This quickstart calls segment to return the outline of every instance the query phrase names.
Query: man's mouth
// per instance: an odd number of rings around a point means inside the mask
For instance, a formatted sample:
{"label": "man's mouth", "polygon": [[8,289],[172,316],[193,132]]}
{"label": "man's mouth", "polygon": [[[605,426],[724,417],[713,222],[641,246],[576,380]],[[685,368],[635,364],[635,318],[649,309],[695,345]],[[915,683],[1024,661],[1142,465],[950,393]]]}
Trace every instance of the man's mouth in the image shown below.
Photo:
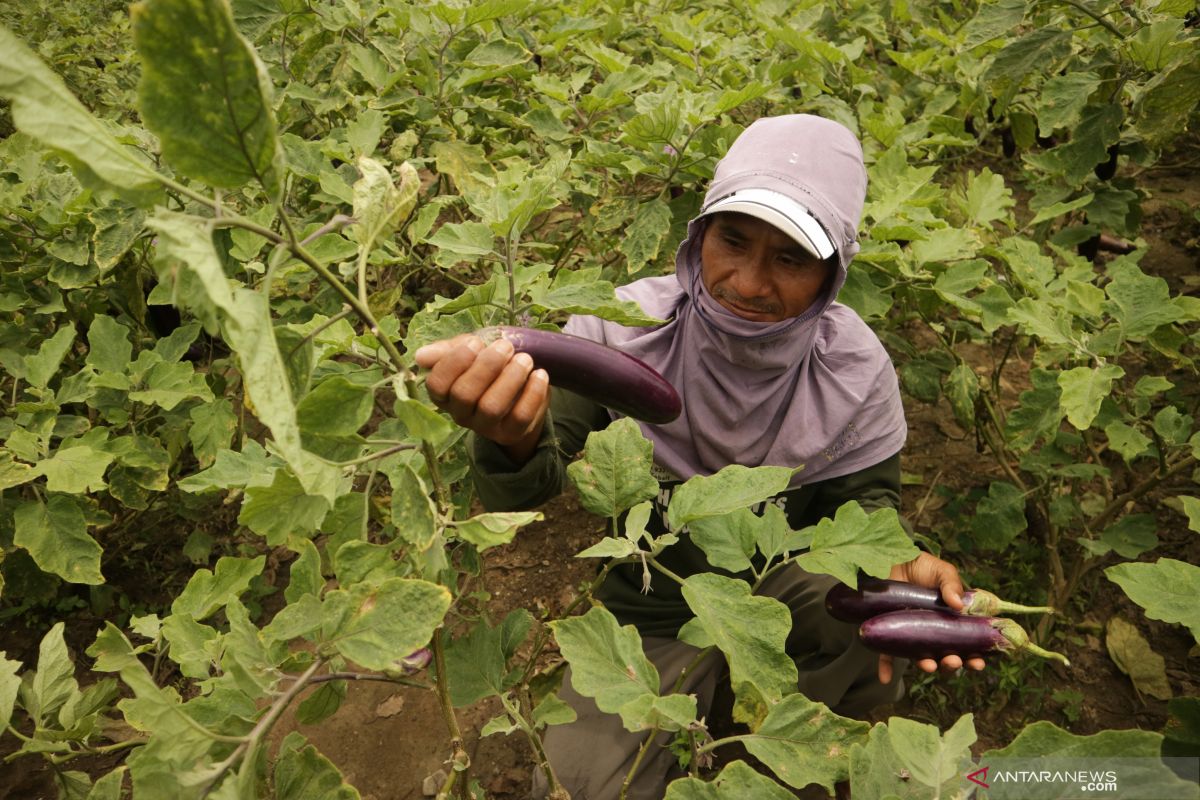
{"label": "man's mouth", "polygon": [[751,320],[760,321],[764,318],[776,316],[778,312],[773,304],[756,304],[733,298],[719,290],[713,293],[717,299],[729,310],[738,315]]}

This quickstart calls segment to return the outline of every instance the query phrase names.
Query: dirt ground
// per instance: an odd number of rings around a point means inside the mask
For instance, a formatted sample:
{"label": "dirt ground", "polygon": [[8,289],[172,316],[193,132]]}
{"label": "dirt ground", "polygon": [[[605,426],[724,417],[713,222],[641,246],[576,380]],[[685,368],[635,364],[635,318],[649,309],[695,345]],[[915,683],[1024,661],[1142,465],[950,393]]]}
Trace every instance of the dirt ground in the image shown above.
{"label": "dirt ground", "polygon": [[[975,714],[978,752],[1007,743],[1027,722],[1045,718],[1080,735],[1113,728],[1161,729],[1166,718],[1165,702],[1141,696],[1110,659],[1103,645],[1103,627],[1114,614],[1134,623],[1166,662],[1168,679],[1176,696],[1200,696],[1200,655],[1186,629],[1150,620],[1097,570],[1083,583],[1078,623],[1060,627],[1055,645],[1073,661],[1070,669],[1038,662],[1016,671],[993,665],[982,673],[950,678],[909,674],[910,695],[890,712],[946,727],[967,710]],[[448,733],[433,693],[365,681],[349,685],[347,698],[336,715],[315,726],[301,726],[288,714],[277,727],[274,739],[297,729],[338,766],[366,800],[405,800],[427,796],[425,780],[446,768]],[[593,574],[595,563],[574,556],[602,535],[602,521],[584,512],[570,493],[545,506],[545,521],[527,527],[514,543],[489,553],[481,587],[491,593],[497,618],[517,607],[554,618]],[[997,477],[985,471],[991,463],[943,405],[908,404],[910,434],[902,459],[907,478],[901,505],[917,529],[935,537],[952,523],[955,499]],[[1190,215],[1200,204],[1200,190],[1192,173],[1162,171],[1153,176],[1154,195],[1144,204],[1149,251],[1142,268],[1167,279],[1173,291],[1200,294],[1200,224]],[[476,732],[499,711],[495,702],[484,702],[457,712],[471,758],[470,777],[481,782],[491,799],[514,800],[527,795],[532,761],[530,747],[519,735],[478,738]],[[1158,515],[1161,554],[1200,564],[1200,536],[1189,530],[1183,516],[1158,502],[1161,497],[1196,490],[1188,475],[1150,498],[1142,506]],[[27,758],[0,764],[0,800],[35,800],[55,797],[52,778],[43,761]],[[36,655],[36,637],[7,624],[0,631],[0,649],[27,662]],[[948,551],[965,575],[997,565],[977,563]],[[979,346],[971,356],[983,367],[996,355]],[[98,776],[112,766],[111,761],[81,765]],[[0,757],[14,749],[13,736],[0,737]],[[1009,371],[1018,375],[1029,366],[1016,360]],[[81,624],[76,640],[86,646],[88,638]]]}

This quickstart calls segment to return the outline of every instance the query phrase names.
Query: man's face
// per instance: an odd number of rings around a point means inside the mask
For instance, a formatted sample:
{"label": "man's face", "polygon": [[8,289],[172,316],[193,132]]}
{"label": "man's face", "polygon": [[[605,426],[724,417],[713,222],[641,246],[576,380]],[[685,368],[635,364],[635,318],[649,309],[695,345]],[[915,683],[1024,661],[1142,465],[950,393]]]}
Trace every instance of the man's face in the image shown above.
{"label": "man's face", "polygon": [[740,213],[724,212],[712,216],[705,231],[701,249],[702,279],[710,294],[726,309],[745,319],[762,322],[775,322],[801,315],[821,296],[830,272],[830,266],[808,252],[785,233],[766,222]]}

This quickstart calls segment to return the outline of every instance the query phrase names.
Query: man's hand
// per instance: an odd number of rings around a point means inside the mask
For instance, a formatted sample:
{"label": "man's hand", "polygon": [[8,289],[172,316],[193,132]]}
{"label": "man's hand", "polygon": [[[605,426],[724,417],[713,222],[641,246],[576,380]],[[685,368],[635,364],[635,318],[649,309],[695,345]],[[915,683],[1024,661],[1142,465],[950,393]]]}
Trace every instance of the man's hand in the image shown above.
{"label": "man's hand", "polygon": [[[960,611],[964,605],[962,599],[964,588],[955,566],[923,551],[918,557],[911,561],[893,566],[889,575],[889,579],[907,582],[929,588],[939,589],[944,600],[953,610]],[[964,660],[958,655],[947,655],[939,663],[933,659],[922,659],[915,662],[918,667],[929,674],[941,668],[946,673],[956,672],[964,666]],[[881,683],[890,683],[893,675],[893,657],[885,654],[879,657],[878,675]],[[987,662],[976,656],[967,660],[965,665],[974,670],[983,670]]]}
{"label": "man's hand", "polygon": [[473,334],[465,334],[451,339],[438,341],[420,348],[414,355],[418,365],[429,370],[426,380],[426,388],[432,401],[459,424],[502,446],[515,463],[524,463],[533,455],[540,437],[549,403],[549,379],[545,370],[535,369],[531,358],[525,353],[514,354],[513,344],[501,338],[489,345]]}

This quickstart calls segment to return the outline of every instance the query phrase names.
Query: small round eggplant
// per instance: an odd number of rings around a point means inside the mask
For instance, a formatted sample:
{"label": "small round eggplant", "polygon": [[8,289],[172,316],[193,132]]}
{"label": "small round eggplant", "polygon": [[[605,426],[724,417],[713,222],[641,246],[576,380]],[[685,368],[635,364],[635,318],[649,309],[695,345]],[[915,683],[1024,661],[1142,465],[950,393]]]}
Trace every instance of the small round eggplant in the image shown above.
{"label": "small round eggplant", "polygon": [[[862,578],[856,591],[843,583],[838,583],[828,591],[825,601],[826,609],[831,616],[841,621],[858,623],[880,614],[907,609],[922,609],[956,613],[944,601],[939,590],[900,581],[871,578]],[[967,590],[962,596],[964,607],[959,613],[972,616],[993,616],[1010,613],[1054,613],[1054,609],[1047,607],[1027,606],[1005,601],[985,590]]]}
{"label": "small round eggplant", "polygon": [[535,367],[545,369],[552,385],[577,393],[621,414],[653,424],[665,424],[679,416],[682,406],[680,398],[674,387],[655,370],[640,360],[617,349],[591,340],[559,332],[510,326],[498,326],[481,330],[476,333],[488,343],[502,337],[512,343],[516,351],[526,353],[532,357]]}
{"label": "small round eggplant", "polygon": [[859,629],[859,637],[867,647],[878,652],[900,657],[938,660],[949,655],[958,655],[964,659],[998,653],[1022,650],[1069,665],[1068,659],[1061,654],[1046,650],[1032,643],[1023,628],[1015,621],[1003,618],[967,616],[927,610],[901,610],[875,616],[862,623]]}

